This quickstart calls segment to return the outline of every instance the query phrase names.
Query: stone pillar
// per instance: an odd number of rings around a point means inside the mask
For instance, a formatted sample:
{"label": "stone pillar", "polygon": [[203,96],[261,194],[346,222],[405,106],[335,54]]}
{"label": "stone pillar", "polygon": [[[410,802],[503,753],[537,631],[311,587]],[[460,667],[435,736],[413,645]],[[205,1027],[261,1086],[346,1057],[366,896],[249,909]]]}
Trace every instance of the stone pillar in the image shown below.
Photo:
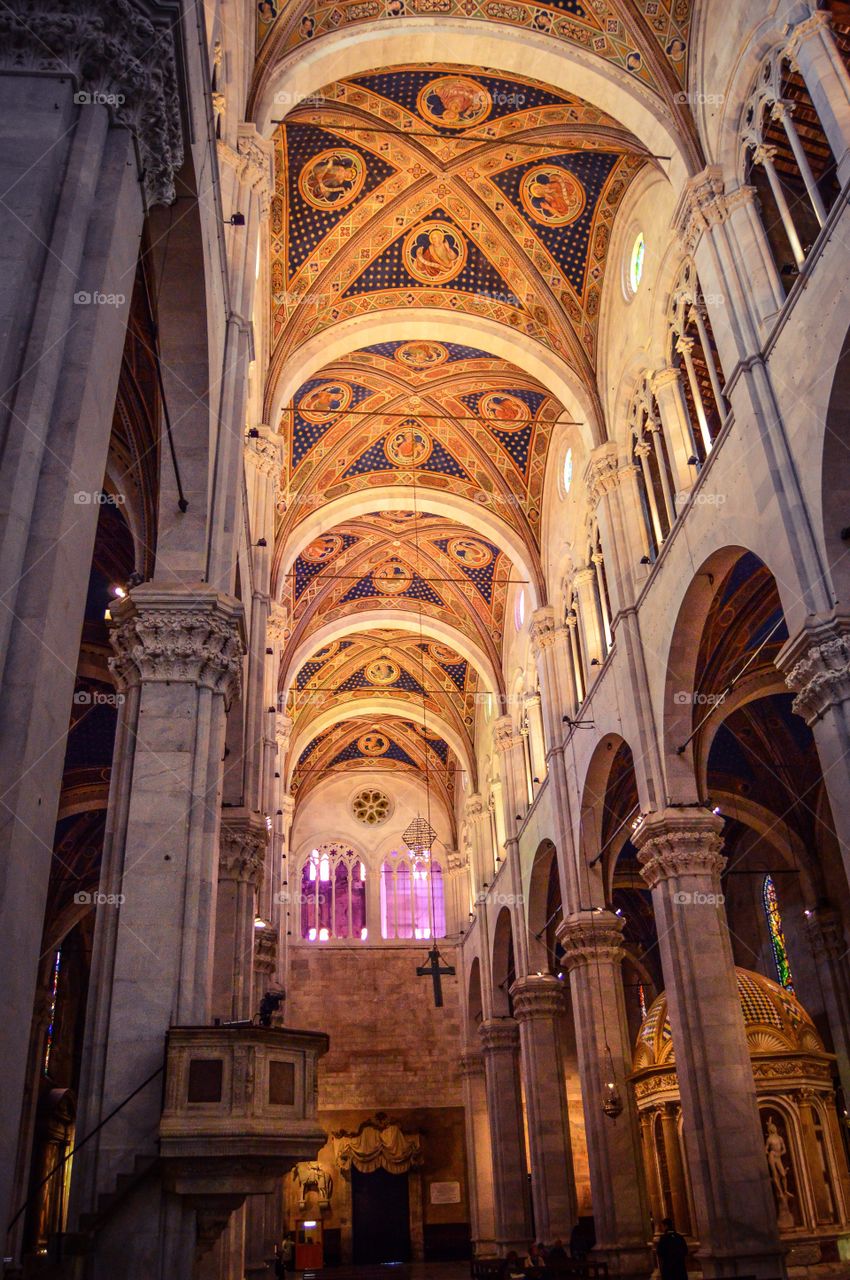
{"label": "stone pillar", "polygon": [[[0,168],[4,175],[4,228],[0,253],[0,493],[0,689],[4,711],[0,731],[0,960],[4,977],[4,1012],[0,1033],[4,1080],[0,1110],[0,1213],[7,1222],[58,799],[86,593],[145,204],[174,199],[173,172],[182,159],[173,44],[159,8],[139,0],[134,24],[105,0],[80,0],[64,14],[34,13],[30,0],[9,0],[0,11]],[[146,173],[141,183],[137,154]]]}
{"label": "stone pillar", "polygon": [[244,810],[224,809],[222,814],[215,927],[212,1015],[226,1021],[249,1019],[256,1011],[254,993],[255,926],[258,893],[263,875],[269,834],[263,816]]}
{"label": "stone pillar", "polygon": [[582,642],[587,668],[586,676],[588,688],[592,685],[604,658],[604,646],[600,619],[595,597],[596,583],[596,573],[592,564],[587,565],[576,572],[573,578],[579,601],[579,623],[582,635]]}
{"label": "stone pillar", "polygon": [[[672,464],[677,487],[676,504],[677,513],[681,510],[697,477],[697,468],[690,463],[690,459],[698,454],[694,432],[698,425],[691,423],[679,368],[671,366],[658,371],[653,377],[651,384],[667,439],[670,443]],[[699,425],[702,430],[705,453],[710,453],[712,444],[704,416]]]}
{"label": "stone pillar", "polygon": [[[647,1276],[652,1268],[647,1243],[650,1229],[640,1152],[640,1135],[635,1105],[627,1079],[631,1071],[631,1053],[622,980],[622,920],[611,912],[601,911],[569,915],[559,927],[558,936],[565,952],[563,963],[569,972],[588,1151],[596,1237],[596,1254],[608,1264],[612,1275]],[[625,1107],[616,1121],[603,1112],[602,1105],[613,1072],[613,1080]]]}
{"label": "stone pillar", "polygon": [[472,1245],[476,1256],[496,1253],[496,1238],[492,1150],[488,1116],[484,1061],[480,1052],[470,1051],[461,1058],[460,1063],[464,1102]]}
{"label": "stone pillar", "polygon": [[522,910],[523,892],[517,832],[517,816],[522,817],[519,799],[518,778],[522,745],[519,735],[515,733],[511,716],[504,716],[494,722],[494,745],[500,759],[500,774],[503,790],[503,805],[506,833],[505,848],[510,891],[514,904],[512,908],[513,940],[517,975],[523,976],[527,970],[527,937],[524,911]]}
{"label": "stone pillar", "polygon": [[646,881],[651,888],[670,1017],[684,1120],[684,1134],[696,1213],[695,1233],[700,1240],[699,1259],[706,1278],[748,1276],[773,1280],[784,1275],[784,1263],[757,1110],[755,1090],[719,878],[725,861],[722,851],[722,819],[702,808],[681,806],[650,814],[633,835]]}
{"label": "stone pillar", "polygon": [[488,1115],[491,1139],[496,1241],[499,1252],[504,1255],[511,1250],[526,1251],[531,1239],[531,1226],[519,1063],[519,1027],[512,1017],[496,1017],[482,1022],[479,1028],[485,1071]]}
{"label": "stone pillar", "polygon": [[786,51],[800,70],[836,161],[839,185],[843,188],[850,177],[850,78],[830,29],[830,14],[824,10],[812,14],[793,28]]}
{"label": "stone pillar", "polygon": [[656,1109],[646,1109],[639,1114],[643,1167],[646,1179],[648,1199],[653,1224],[656,1233],[666,1213],[658,1175],[658,1168],[655,1147],[655,1133]]}
{"label": "stone pillar", "polygon": [[511,989],[514,1015],[519,1025],[522,1074],[524,1085],[535,1232],[538,1239],[549,1245],[558,1238],[567,1243],[577,1218],[576,1199],[560,1024],[566,1013],[562,983],[553,975],[529,975],[514,983]]}
{"label": "stone pillar", "polygon": [[814,736],[846,875],[850,883],[850,724],[850,615],[836,609],[827,614],[809,616],[800,632],[786,643],[777,658],[777,663],[794,695],[793,710],[804,718]]}
{"label": "stone pillar", "polygon": [[813,954],[816,962],[818,978],[836,1056],[836,1064],[845,1098],[850,1102],[850,975],[847,963],[848,949],[840,913],[828,904],[819,903],[815,909],[806,912],[806,920]]}
{"label": "stone pillar", "polygon": [[690,1224],[690,1216],[685,1175],[679,1138],[678,1121],[680,1107],[674,1103],[665,1103],[661,1109],[661,1125],[667,1166],[670,1182],[673,1221],[683,1233]]}
{"label": "stone pillar", "polygon": [[[135,588],[113,608],[111,668],[125,699],[120,713],[100,888],[121,906],[98,908],[78,1120],[79,1132],[89,1133],[161,1066],[167,1028],[207,1023],[211,1014],[214,930],[219,862],[220,796],[226,701],[238,691],[242,656],[241,606],[205,585],[165,587],[153,582]],[[125,1199],[98,1235],[92,1280],[123,1274],[134,1280],[191,1274],[195,1240],[195,1213],[151,1178]],[[119,1173],[131,1173],[137,1156],[156,1155],[162,1083],[155,1079],[110,1120],[76,1158],[72,1217],[95,1208],[99,1193],[113,1191]]]}

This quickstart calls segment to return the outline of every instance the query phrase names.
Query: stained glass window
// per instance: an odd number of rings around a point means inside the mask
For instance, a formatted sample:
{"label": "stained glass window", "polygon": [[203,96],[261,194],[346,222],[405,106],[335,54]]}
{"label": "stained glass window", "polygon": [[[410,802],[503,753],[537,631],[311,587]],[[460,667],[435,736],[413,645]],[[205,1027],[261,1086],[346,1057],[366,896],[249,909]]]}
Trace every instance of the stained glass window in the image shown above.
{"label": "stained glass window", "polygon": [[779,982],[781,986],[793,994],[794,990],[792,975],[782,926],[782,922],[775,885],[772,878],[768,873],[763,880],[763,903]]}
{"label": "stained glass window", "polygon": [[635,240],[632,248],[629,266],[629,286],[633,295],[637,292],[642,278],[645,255],[645,242],[644,235],[640,231]]}
{"label": "stained glass window", "polygon": [[49,1072],[50,1058],[54,1042],[56,1009],[59,987],[59,979],[61,960],[61,949],[57,949],[55,955],[51,981],[49,1022],[47,1032],[43,1066],[43,1071],[46,1076]]}
{"label": "stained glass window", "polygon": [[417,858],[414,854],[393,852],[384,862],[381,873],[381,911],[382,933],[383,938],[427,939],[446,936],[446,927],[443,879],[440,863],[427,857]]}
{"label": "stained glass window", "polygon": [[343,938],[355,938],[365,941],[367,937],[366,916],[366,868],[349,846],[328,844],[313,850],[302,868],[300,889],[301,919],[301,935],[306,941],[321,942]]}

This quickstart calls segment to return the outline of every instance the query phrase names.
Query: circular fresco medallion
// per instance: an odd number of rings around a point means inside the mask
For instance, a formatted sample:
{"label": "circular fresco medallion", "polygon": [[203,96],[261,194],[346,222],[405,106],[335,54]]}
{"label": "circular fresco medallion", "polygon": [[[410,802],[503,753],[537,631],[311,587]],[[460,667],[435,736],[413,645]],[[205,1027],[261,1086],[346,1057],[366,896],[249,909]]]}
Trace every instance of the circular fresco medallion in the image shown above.
{"label": "circular fresco medallion", "polygon": [[387,437],[384,444],[384,451],[389,461],[399,467],[421,466],[430,456],[433,446],[430,438],[420,427],[401,427]]}
{"label": "circular fresco medallion", "polygon": [[493,559],[493,554],[488,546],[476,539],[469,537],[460,537],[451,540],[446,548],[451,556],[466,569],[477,570],[487,567]]}
{"label": "circular fresco medallion", "polygon": [[339,649],[340,641],[332,641],[315,652],[311,660],[315,662],[325,662],[336,654]]}
{"label": "circular fresco medallion", "polygon": [[386,686],[394,683],[398,678],[400,674],[399,666],[387,658],[379,658],[368,664],[365,670],[366,678],[370,684],[378,686]]}
{"label": "circular fresco medallion", "polygon": [[358,793],[352,803],[352,810],[356,818],[366,825],[380,825],[388,816],[391,809],[391,801],[385,793],[377,789],[369,788]]}
{"label": "circular fresco medallion", "polygon": [[434,660],[441,664],[453,665],[462,661],[461,656],[444,644],[437,642],[431,642],[428,647],[430,655]]}
{"label": "circular fresco medallion", "polygon": [[520,184],[520,198],[526,213],[536,221],[551,226],[563,226],[575,221],[584,209],[586,200],[584,188],[577,178],[568,170],[552,164],[542,164],[528,171]]}
{"label": "circular fresco medallion", "polygon": [[397,523],[407,523],[417,519],[420,513],[413,511],[385,511],[377,513],[380,518]]}
{"label": "circular fresco medallion", "polygon": [[362,754],[369,756],[379,756],[385,754],[389,747],[389,740],[382,734],[375,730],[372,730],[362,735],[357,741],[357,745]]}
{"label": "circular fresco medallion", "polygon": [[299,191],[306,203],[320,210],[338,209],[347,206],[360,194],[367,175],[365,158],[353,150],[342,148],[325,151],[311,158],[302,168],[298,180]]}
{"label": "circular fresco medallion", "polygon": [[500,428],[505,430],[520,429],[528,424],[531,412],[528,406],[516,395],[506,392],[492,392],[482,396],[477,409],[483,418],[498,424]]}
{"label": "circular fresco medallion", "polygon": [[301,558],[312,564],[324,564],[334,557],[342,547],[343,543],[341,536],[334,534],[325,534],[316,538],[301,551]]}
{"label": "circular fresco medallion", "polygon": [[464,129],[476,125],[487,119],[492,110],[492,98],[485,86],[468,77],[449,75],[430,81],[420,92],[417,99],[417,111],[427,122],[442,128]]}
{"label": "circular fresco medallion", "polygon": [[445,346],[440,343],[424,340],[405,342],[395,351],[395,360],[407,366],[417,370],[421,370],[439,365],[446,361],[449,353]]}
{"label": "circular fresco medallion", "polygon": [[347,408],[351,402],[353,395],[352,388],[345,382],[327,382],[314,387],[302,397],[298,405],[298,412],[303,419],[314,424],[325,424],[335,415]]}
{"label": "circular fresco medallion", "polygon": [[467,255],[467,243],[455,227],[446,222],[436,220],[423,223],[409,232],[403,244],[402,255],[405,267],[416,280],[428,284],[444,284],[455,278],[463,270]]}
{"label": "circular fresco medallion", "polygon": [[373,582],[377,590],[383,594],[399,594],[408,589],[413,579],[412,569],[396,560],[387,560],[378,565],[372,573]]}

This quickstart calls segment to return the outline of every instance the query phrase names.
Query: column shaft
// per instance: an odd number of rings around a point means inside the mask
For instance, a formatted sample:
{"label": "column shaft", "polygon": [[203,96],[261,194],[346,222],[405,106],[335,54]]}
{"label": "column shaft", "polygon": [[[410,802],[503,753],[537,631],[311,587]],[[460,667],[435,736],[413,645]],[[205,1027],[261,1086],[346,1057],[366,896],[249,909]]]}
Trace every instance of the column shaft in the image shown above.
{"label": "column shaft", "polygon": [[519,1030],[513,1017],[497,1017],[482,1022],[479,1029],[485,1068],[487,1103],[491,1138],[496,1242],[502,1255],[512,1249],[525,1250],[530,1242],[531,1224],[529,1209],[528,1183],[519,1064]]}

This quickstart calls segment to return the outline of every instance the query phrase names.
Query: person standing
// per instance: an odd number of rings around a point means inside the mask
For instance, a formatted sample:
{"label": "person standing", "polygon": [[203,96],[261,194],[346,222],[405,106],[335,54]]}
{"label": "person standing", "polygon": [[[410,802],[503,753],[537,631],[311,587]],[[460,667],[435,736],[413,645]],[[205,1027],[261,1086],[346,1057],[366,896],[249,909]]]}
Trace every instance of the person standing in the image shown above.
{"label": "person standing", "polygon": [[661,1280],[687,1280],[687,1270],[688,1246],[685,1237],[675,1230],[673,1222],[669,1217],[662,1221],[662,1233],[657,1242],[655,1248],[659,1266]]}

